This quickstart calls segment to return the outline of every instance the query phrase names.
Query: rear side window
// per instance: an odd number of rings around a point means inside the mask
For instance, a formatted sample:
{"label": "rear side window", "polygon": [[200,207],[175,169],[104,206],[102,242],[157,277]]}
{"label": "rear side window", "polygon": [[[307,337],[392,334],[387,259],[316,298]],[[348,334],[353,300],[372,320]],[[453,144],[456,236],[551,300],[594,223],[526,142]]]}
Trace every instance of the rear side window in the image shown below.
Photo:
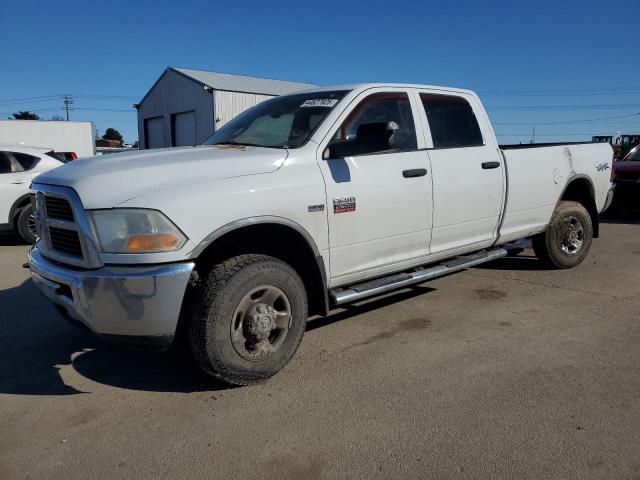
{"label": "rear side window", "polygon": [[10,160],[7,155],[3,152],[0,152],[0,174],[12,173],[12,165]]}
{"label": "rear side window", "polygon": [[14,158],[24,171],[27,171],[31,169],[35,166],[39,159],[37,157],[29,155],[22,153],[18,153],[13,153]]}
{"label": "rear side window", "polygon": [[420,97],[429,123],[434,147],[441,148],[480,146],[484,144],[481,132],[475,115],[470,105],[464,98],[455,96],[421,93]]}

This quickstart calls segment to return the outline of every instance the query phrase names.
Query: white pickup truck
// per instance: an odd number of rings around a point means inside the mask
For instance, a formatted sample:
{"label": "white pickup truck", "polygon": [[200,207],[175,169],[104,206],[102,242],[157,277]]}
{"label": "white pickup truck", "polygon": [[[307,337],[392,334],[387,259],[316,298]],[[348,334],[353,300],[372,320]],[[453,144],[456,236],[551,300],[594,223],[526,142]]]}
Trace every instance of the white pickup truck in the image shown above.
{"label": "white pickup truck", "polygon": [[285,366],[299,346],[309,315],[326,315],[334,307],[425,281],[507,255],[510,242],[531,237],[536,255],[551,267],[570,269],[586,257],[593,238],[598,236],[598,213],[607,206],[613,153],[609,144],[566,144],[499,147],[479,98],[472,91],[423,85],[363,84],[313,90],[270,99],[237,116],[201,146],[141,151],[75,162],[38,177],[33,184],[39,240],[28,256],[33,280],[66,318],[84,326],[103,338],[125,345],[160,350],[168,348],[177,334],[184,332],[194,356],[205,371],[227,382],[246,385],[273,375]]}

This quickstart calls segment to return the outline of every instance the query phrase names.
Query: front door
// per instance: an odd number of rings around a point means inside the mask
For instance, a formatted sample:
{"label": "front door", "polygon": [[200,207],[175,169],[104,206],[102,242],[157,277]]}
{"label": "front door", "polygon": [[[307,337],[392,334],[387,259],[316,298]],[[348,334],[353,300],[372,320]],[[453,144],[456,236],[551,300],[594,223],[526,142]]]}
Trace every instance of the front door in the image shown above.
{"label": "front door", "polygon": [[405,91],[398,89],[377,89],[364,92],[341,117],[338,122],[339,128],[330,134],[331,141],[321,144],[319,151],[322,157],[319,161],[326,187],[328,212],[331,284],[336,285],[357,280],[362,277],[380,274],[428,254],[432,215],[432,187],[428,156],[423,147],[424,139],[416,134],[416,103]]}

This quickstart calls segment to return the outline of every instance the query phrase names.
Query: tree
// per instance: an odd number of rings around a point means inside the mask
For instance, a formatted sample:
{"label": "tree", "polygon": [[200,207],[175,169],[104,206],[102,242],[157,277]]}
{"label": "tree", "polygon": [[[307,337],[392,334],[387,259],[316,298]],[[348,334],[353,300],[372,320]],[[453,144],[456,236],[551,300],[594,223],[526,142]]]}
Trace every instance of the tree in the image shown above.
{"label": "tree", "polygon": [[39,120],[40,118],[37,114],[29,112],[30,111],[20,111],[17,113],[13,113],[13,115],[14,119],[19,120]]}
{"label": "tree", "polygon": [[103,139],[110,140],[114,140],[119,141],[122,145],[123,141],[123,138],[119,131],[113,128],[107,128],[104,135],[102,137]]}
{"label": "tree", "polygon": [[62,116],[55,114],[51,117],[50,121],[62,121],[65,119]]}

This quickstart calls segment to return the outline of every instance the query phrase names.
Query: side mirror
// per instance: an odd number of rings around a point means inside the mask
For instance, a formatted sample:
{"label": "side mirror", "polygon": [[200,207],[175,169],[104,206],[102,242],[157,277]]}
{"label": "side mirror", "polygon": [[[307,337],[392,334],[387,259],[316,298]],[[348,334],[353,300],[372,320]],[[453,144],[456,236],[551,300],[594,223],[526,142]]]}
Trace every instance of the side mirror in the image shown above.
{"label": "side mirror", "polygon": [[389,140],[392,135],[399,125],[392,121],[390,122],[378,122],[362,124],[358,127],[355,138],[332,140],[323,153],[323,159],[338,159],[351,156],[383,151],[390,149]]}

